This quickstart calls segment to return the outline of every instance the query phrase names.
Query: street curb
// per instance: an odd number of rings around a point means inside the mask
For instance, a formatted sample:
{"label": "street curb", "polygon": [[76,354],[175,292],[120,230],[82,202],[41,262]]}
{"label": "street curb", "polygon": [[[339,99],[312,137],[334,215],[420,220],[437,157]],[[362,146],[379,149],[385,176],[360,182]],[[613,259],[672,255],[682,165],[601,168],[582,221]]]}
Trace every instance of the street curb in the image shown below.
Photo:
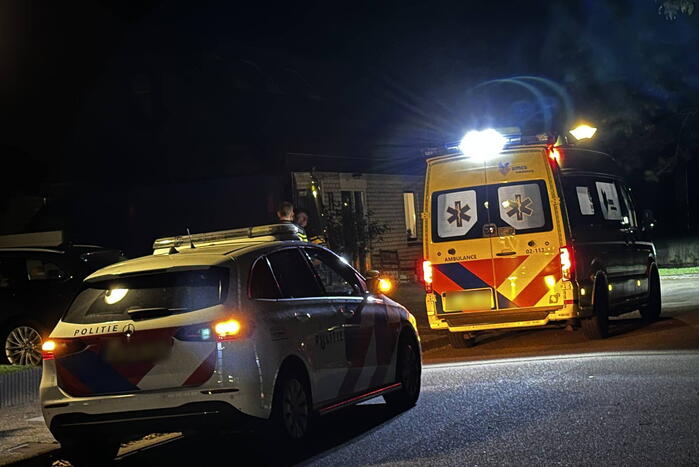
{"label": "street curb", "polygon": [[39,388],[41,377],[41,368],[37,367],[13,372],[0,375],[0,407],[7,407],[37,401],[39,394]]}
{"label": "street curb", "polygon": [[10,460],[4,459],[0,461],[0,466],[5,467],[45,467],[53,460],[60,450],[60,446],[51,444],[41,443],[27,443],[27,446],[24,446],[20,457]]}

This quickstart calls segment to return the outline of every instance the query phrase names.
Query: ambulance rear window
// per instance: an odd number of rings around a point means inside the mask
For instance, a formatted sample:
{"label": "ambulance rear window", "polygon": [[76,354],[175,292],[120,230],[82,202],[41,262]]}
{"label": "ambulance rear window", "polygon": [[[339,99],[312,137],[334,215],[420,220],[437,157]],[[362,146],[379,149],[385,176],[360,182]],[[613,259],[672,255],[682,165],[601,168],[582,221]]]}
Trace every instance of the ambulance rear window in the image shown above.
{"label": "ambulance rear window", "polygon": [[552,225],[549,200],[545,180],[532,180],[530,181],[478,186],[436,192],[432,193],[432,237],[434,242],[439,242],[489,237],[489,232],[504,229],[514,230],[516,234],[548,231],[552,229]]}
{"label": "ambulance rear window", "polygon": [[229,279],[228,270],[223,268],[212,268],[204,270],[185,271],[157,274],[143,275],[91,284],[76,297],[62,321],[72,323],[87,324],[119,320],[142,320],[184,313],[209,307],[223,303],[226,299]]}

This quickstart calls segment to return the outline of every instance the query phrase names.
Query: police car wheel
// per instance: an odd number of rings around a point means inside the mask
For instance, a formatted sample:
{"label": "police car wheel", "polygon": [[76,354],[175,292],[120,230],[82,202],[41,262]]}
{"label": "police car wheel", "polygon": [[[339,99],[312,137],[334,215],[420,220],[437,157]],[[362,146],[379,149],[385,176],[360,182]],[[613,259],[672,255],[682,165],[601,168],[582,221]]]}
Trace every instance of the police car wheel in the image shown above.
{"label": "police car wheel", "polygon": [[396,366],[396,370],[397,382],[401,382],[401,388],[383,396],[387,404],[392,408],[398,410],[406,410],[412,407],[416,404],[420,394],[421,380],[421,361],[417,345],[411,337],[403,336],[399,345],[398,356]]}
{"label": "police car wheel", "polygon": [[592,316],[581,320],[581,324],[585,335],[590,339],[602,339],[608,337],[609,331],[608,332],[609,322],[609,298],[607,284],[605,280],[597,280],[594,287],[593,312]]}
{"label": "police car wheel", "polygon": [[661,313],[662,304],[661,297],[660,280],[657,268],[652,266],[649,278],[649,289],[648,302],[639,309],[640,313],[644,321],[648,323],[652,322],[658,319]]}
{"label": "police car wheel", "polygon": [[63,458],[69,461],[75,467],[106,465],[110,465],[117,455],[120,448],[120,441],[113,439],[96,439],[91,437],[83,440],[79,443],[61,443],[61,453]]}
{"label": "police car wheel", "polygon": [[278,382],[274,407],[275,412],[273,422],[278,433],[283,440],[290,441],[301,441],[307,436],[310,429],[312,414],[312,408],[310,394],[307,384],[304,378],[291,371],[281,375]]}

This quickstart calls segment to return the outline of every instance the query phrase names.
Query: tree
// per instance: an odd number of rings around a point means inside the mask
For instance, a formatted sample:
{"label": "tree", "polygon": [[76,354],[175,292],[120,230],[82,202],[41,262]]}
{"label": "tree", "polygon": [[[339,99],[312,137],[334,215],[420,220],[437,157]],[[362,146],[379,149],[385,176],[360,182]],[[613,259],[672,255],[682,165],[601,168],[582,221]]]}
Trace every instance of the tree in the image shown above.
{"label": "tree", "polygon": [[340,202],[336,202],[333,206],[329,206],[323,214],[325,221],[328,246],[337,253],[345,257],[361,271],[365,273],[367,254],[371,253],[371,246],[373,242],[381,240],[383,234],[391,229],[387,224],[378,222],[372,219],[372,211],[368,211],[365,215],[356,212],[351,206],[347,206]]}
{"label": "tree", "polygon": [[659,2],[656,0],[656,3],[660,3],[657,14],[664,15],[666,19],[671,20],[677,19],[678,14],[692,15],[694,10],[695,2],[694,0],[664,0]]}

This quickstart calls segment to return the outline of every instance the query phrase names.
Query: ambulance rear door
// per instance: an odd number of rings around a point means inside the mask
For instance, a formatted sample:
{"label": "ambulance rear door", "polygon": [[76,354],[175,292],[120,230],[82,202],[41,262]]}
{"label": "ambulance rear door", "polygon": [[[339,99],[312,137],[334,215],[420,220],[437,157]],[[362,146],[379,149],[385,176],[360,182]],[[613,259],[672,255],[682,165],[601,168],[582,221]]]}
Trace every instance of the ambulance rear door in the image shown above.
{"label": "ambulance rear door", "polygon": [[489,209],[490,187],[486,184],[485,163],[459,156],[430,161],[427,181],[428,195],[429,228],[427,233],[426,256],[432,262],[433,272],[432,289],[436,296],[438,313],[462,312],[480,312],[493,310],[497,304],[495,298],[491,239],[487,230],[491,224]]}
{"label": "ambulance rear door", "polygon": [[546,147],[532,147],[505,151],[489,162],[485,176],[490,188],[489,211],[492,234],[490,240],[493,253],[493,287],[496,291],[496,306],[498,310],[551,307],[560,307],[564,305],[560,252],[560,248],[564,242],[559,198],[556,191]]}

